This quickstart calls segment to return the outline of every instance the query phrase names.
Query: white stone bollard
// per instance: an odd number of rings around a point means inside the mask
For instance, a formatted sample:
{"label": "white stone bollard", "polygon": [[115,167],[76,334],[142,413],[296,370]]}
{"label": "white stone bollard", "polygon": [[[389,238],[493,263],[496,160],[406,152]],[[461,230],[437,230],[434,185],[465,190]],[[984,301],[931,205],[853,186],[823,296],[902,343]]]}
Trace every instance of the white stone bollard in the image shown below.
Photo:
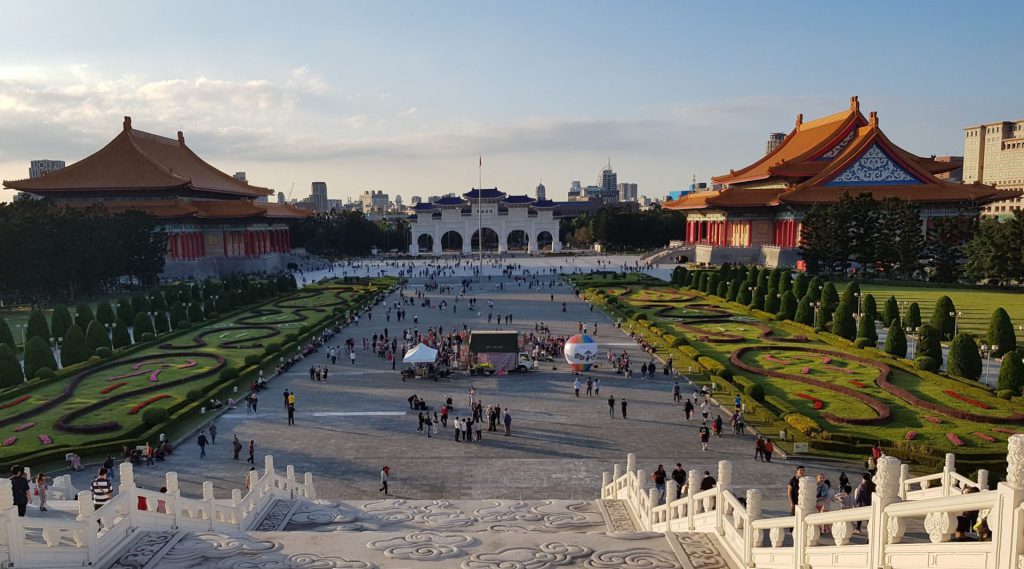
{"label": "white stone bollard", "polygon": [[119,466],[120,492],[124,493],[127,489],[135,486],[133,465],[129,462],[122,462]]}
{"label": "white stone bollard", "polygon": [[985,469],[979,469],[977,475],[977,482],[979,490],[983,491],[989,489],[989,471]]}
{"label": "white stone bollard", "polygon": [[272,455],[266,455],[264,460],[265,466],[265,470],[266,474],[274,474],[275,470],[274,469],[274,463]]}
{"label": "white stone bollard", "polygon": [[178,481],[178,477],[177,473],[172,471],[165,474],[165,486],[167,489],[167,494],[176,497],[180,496],[180,491]]}
{"label": "white stone bollard", "polygon": [[316,500],[317,496],[314,484],[313,483],[313,474],[310,472],[306,472],[304,476],[304,484],[306,491],[306,495],[307,499],[312,500]]}
{"label": "white stone bollard", "polygon": [[636,469],[636,455],[633,453],[628,453],[627,455],[626,472],[634,472]]}

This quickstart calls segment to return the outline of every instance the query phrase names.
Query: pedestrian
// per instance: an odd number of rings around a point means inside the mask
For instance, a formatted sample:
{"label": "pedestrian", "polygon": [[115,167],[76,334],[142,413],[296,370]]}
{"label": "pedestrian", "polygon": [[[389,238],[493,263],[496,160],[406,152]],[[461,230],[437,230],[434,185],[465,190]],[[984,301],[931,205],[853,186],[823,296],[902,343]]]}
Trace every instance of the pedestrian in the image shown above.
{"label": "pedestrian", "polygon": [[421,432],[423,431],[424,421],[424,414],[421,410],[418,414],[418,423],[417,432]]}
{"label": "pedestrian", "polygon": [[256,471],[256,467],[251,467],[247,473],[246,473],[244,486],[247,491],[251,489],[253,478],[252,474]]}
{"label": "pedestrian", "polygon": [[[290,393],[286,388],[283,393],[283,400],[286,410],[288,406],[289,397]],[[311,366],[310,371],[310,379],[313,380],[314,370]]]}
{"label": "pedestrian", "polygon": [[25,468],[20,465],[14,465],[11,469],[11,475],[10,480],[12,489],[14,506],[17,506],[19,517],[25,517],[28,503],[30,502],[30,487],[25,472]]}
{"label": "pedestrian", "polygon": [[586,381],[586,391],[587,397],[592,397],[593,382],[591,377],[588,377]]}
{"label": "pedestrian", "polygon": [[463,418],[460,424],[463,432],[463,442],[471,442],[471,436],[470,431],[472,420],[469,418]]}
{"label": "pedestrian", "polygon": [[255,451],[254,440],[251,439],[248,445],[248,457],[247,462],[254,465],[254,457]]}
{"label": "pedestrian", "polygon": [[252,409],[253,414],[256,414],[257,410],[258,402],[258,398],[256,394],[252,393],[250,397],[251,397],[251,401]]}
{"label": "pedestrian", "polygon": [[801,465],[796,468],[795,473],[788,483],[787,488],[787,494],[790,505],[790,515],[794,515],[796,506],[798,502],[799,490],[799,485],[800,479],[804,477],[805,473],[805,468]]}
{"label": "pedestrian", "polygon": [[92,498],[94,509],[97,510],[110,501],[113,495],[113,486],[111,482],[108,478],[108,469],[104,468],[100,468],[97,476],[91,483]]}
{"label": "pedestrian", "polygon": [[722,421],[721,415],[717,415],[713,422],[714,428],[715,433],[716,437],[721,437],[722,433],[723,419]]}
{"label": "pedestrian", "polygon": [[474,425],[476,437],[476,442],[482,442],[482,420],[474,421]]}
{"label": "pedestrian", "polygon": [[655,484],[655,488],[658,494],[658,505],[665,503],[666,493],[666,484],[667,474],[664,469],[663,465],[659,464],[657,469],[652,475],[652,479]]}
{"label": "pedestrian", "polygon": [[755,452],[754,459],[755,461],[759,460],[764,461],[764,452],[765,442],[763,436],[759,434],[755,441]]}
{"label": "pedestrian", "polygon": [[433,422],[428,411],[423,419],[423,423],[425,424],[426,428],[426,433],[428,438],[431,438],[431,433]]}
{"label": "pedestrian", "polygon": [[511,432],[511,428],[512,420],[511,414],[506,410],[504,417],[504,420],[505,436],[510,436]]}
{"label": "pedestrian", "polygon": [[672,390],[673,398],[673,403],[678,403],[681,398],[680,391],[680,387],[678,381],[676,381],[673,386]]}
{"label": "pedestrian", "polygon": [[36,477],[36,485],[35,494],[39,496],[40,503],[39,504],[39,510],[43,512],[47,511],[46,505],[47,501],[47,494],[48,488],[47,479],[44,473],[40,472]]}
{"label": "pedestrian", "polygon": [[686,472],[682,467],[681,463],[677,463],[675,468],[672,474],[672,478],[676,486],[676,499],[681,499],[683,489],[686,484]]}
{"label": "pedestrian", "polygon": [[765,441],[764,452],[764,456],[765,462],[771,462],[772,453],[774,452],[774,445],[770,439],[766,438]]}
{"label": "pedestrian", "polygon": [[200,431],[197,441],[197,443],[201,450],[200,458],[204,459],[206,455],[205,448],[208,443],[208,440],[206,436],[204,431]]}
{"label": "pedestrian", "polygon": [[351,365],[354,367],[356,358],[356,354],[354,350],[350,350],[349,354],[350,362],[351,360]]}
{"label": "pedestrian", "polygon": [[294,404],[289,404],[287,411],[288,425],[293,427],[295,424],[294,415],[295,409]]}
{"label": "pedestrian", "polygon": [[389,466],[385,465],[382,468],[380,475],[380,480],[382,485],[379,491],[384,493],[386,495],[390,494],[389,493],[388,483],[390,474],[390,470]]}
{"label": "pedestrian", "polygon": [[627,399],[623,398],[620,403],[621,414],[623,419],[627,419],[627,408],[628,404]]}
{"label": "pedestrian", "polygon": [[580,393],[581,383],[579,379],[575,379],[573,383],[574,392],[577,399],[578,398],[579,398]]}
{"label": "pedestrian", "polygon": [[[854,498],[854,507],[863,507],[871,505],[872,495],[875,490],[875,484],[870,473],[866,472],[862,474],[862,480],[855,491]],[[854,532],[860,535],[861,529],[861,522],[857,522]]]}
{"label": "pedestrian", "polygon": [[614,419],[615,404],[616,402],[614,396],[609,396],[608,402],[609,412],[609,416]]}
{"label": "pedestrian", "polygon": [[703,451],[707,451],[710,437],[710,433],[706,423],[702,423],[702,425],[699,429],[699,438]]}
{"label": "pedestrian", "polygon": [[460,419],[457,415],[453,423],[453,427],[455,431],[455,441],[460,443],[460,439],[462,431],[460,423]]}
{"label": "pedestrian", "polygon": [[238,438],[236,433],[233,437],[232,448],[233,446],[233,460],[239,460],[239,455],[241,451],[243,446]]}
{"label": "pedestrian", "polygon": [[216,437],[217,433],[217,427],[215,423],[210,425],[210,444],[215,444]]}
{"label": "pedestrian", "polygon": [[700,487],[700,491],[704,491],[709,490],[715,487],[717,483],[716,479],[711,475],[709,471],[704,471],[704,477],[701,482]]}
{"label": "pedestrian", "polygon": [[693,404],[688,397],[685,402],[684,409],[685,416],[687,421],[689,421],[694,410]]}
{"label": "pedestrian", "polygon": [[599,397],[600,384],[600,380],[595,378],[594,383],[594,395],[598,397]]}

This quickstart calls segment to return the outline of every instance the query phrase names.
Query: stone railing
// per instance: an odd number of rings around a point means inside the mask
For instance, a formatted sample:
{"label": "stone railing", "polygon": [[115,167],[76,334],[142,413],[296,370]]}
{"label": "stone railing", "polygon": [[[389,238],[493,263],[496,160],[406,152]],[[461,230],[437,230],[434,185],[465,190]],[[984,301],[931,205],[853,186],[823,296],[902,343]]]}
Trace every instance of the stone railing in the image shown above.
{"label": "stone railing", "polygon": [[[815,512],[816,483],[813,477],[801,478],[794,516],[763,517],[761,491],[754,489],[737,496],[732,485],[732,464],[728,461],[719,461],[716,487],[702,492],[694,489],[700,479],[696,470],[690,470],[688,491],[679,499],[658,506],[658,497],[644,470],[635,468],[636,456],[628,454],[625,472],[617,463],[612,474],[604,473],[601,498],[624,500],[642,531],[708,532],[718,535],[724,550],[739,567],[789,569],[850,568],[923,569],[945,567],[1000,569],[1024,569],[1024,435],[1012,435],[1008,442],[1008,479],[990,491],[987,472],[981,470],[975,482],[954,472],[954,455],[947,455],[943,472],[910,479],[907,467],[894,457],[881,457],[875,479],[876,489],[870,506],[821,512]],[[990,540],[951,543],[959,514],[981,510],[992,534]],[[855,523],[863,521],[864,533],[854,537]],[[963,494],[966,488],[978,488],[978,492]]]}
{"label": "stone railing", "polygon": [[110,561],[137,528],[203,531],[223,529],[247,530],[257,523],[260,516],[275,498],[316,499],[311,473],[306,473],[302,481],[297,480],[292,466],[287,466],[284,475],[275,470],[272,456],[266,456],[263,475],[256,471],[250,473],[248,493],[243,497],[238,489],[233,490],[229,500],[214,499],[212,482],[204,482],[202,499],[181,496],[176,472],[168,472],[165,477],[166,494],[135,486],[133,466],[129,463],[120,464],[118,494],[98,510],[94,508],[90,490],[77,493],[78,515],[74,520],[39,517],[18,517],[12,498],[11,482],[7,479],[0,479],[0,563],[4,567],[23,568],[95,566]]}

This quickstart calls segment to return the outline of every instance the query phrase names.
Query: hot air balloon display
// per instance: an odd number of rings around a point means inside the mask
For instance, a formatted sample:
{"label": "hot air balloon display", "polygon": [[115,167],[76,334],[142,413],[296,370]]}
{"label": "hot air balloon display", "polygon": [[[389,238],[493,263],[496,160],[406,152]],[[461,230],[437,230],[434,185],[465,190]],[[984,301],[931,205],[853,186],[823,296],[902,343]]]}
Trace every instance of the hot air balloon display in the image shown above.
{"label": "hot air balloon display", "polygon": [[564,354],[565,360],[569,363],[572,370],[578,372],[585,372],[590,370],[592,364],[596,362],[598,355],[598,344],[592,337],[582,334],[578,334],[569,338],[564,345]]}

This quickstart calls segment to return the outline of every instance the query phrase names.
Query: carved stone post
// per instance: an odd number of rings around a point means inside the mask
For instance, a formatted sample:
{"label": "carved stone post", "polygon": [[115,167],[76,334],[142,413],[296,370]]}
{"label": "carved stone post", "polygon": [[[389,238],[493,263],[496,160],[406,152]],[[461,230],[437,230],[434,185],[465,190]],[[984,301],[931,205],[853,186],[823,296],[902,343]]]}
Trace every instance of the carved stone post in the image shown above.
{"label": "carved stone post", "polygon": [[1021,527],[1021,519],[1017,512],[1024,500],[1024,434],[1016,434],[1008,438],[1007,471],[1006,481],[997,484],[999,506],[991,511],[995,519],[989,519],[989,526],[994,529],[995,567],[1015,567],[1024,554],[1024,527]]}
{"label": "carved stone post", "polygon": [[274,463],[272,455],[266,455],[264,460],[265,464],[265,470],[266,474],[274,474],[275,470],[274,469]]}
{"label": "carved stone post", "polygon": [[[20,526],[16,508],[13,499],[12,482],[7,478],[0,478],[0,545],[6,545],[12,566],[17,567],[23,563],[22,546],[24,536]],[[0,556],[1,561],[4,556]]]}
{"label": "carved stone post", "polygon": [[906,482],[910,477],[910,472],[908,464],[901,464],[900,472],[899,485],[899,491],[898,493],[901,501],[905,501],[907,498],[907,493]]}
{"label": "carved stone post", "polygon": [[306,495],[307,499],[312,500],[317,500],[317,495],[313,481],[313,474],[310,472],[306,472],[304,476],[304,483],[306,490]]}
{"label": "carved stone post", "polygon": [[[79,511],[76,521],[80,522],[84,522],[83,526],[74,532],[74,537],[76,545],[87,548],[89,561],[96,563],[99,558],[97,528],[95,523],[89,519],[95,511],[91,491],[84,490],[77,493],[77,499]],[[1,487],[0,494],[3,494]]]}
{"label": "carved stone post", "polygon": [[176,497],[180,496],[180,492],[177,473],[172,471],[165,474],[165,486],[167,489],[167,494]]}
{"label": "carved stone post", "polygon": [[815,512],[816,496],[817,488],[815,478],[810,476],[804,476],[799,480],[798,493],[798,502],[795,509],[795,524],[793,532],[795,569],[801,569],[804,565],[806,550],[808,546],[817,544],[819,533],[818,527],[806,523],[805,518]]}
{"label": "carved stone post", "polygon": [[612,476],[613,480],[618,480],[622,475],[622,469],[620,464],[617,463],[613,465],[613,472]]}
{"label": "carved stone post", "polygon": [[123,496],[126,501],[129,525],[133,529],[137,527],[139,522],[138,517],[137,496],[134,475],[134,471],[132,463],[128,462],[123,462],[118,466],[120,483],[119,484],[119,494]]}
{"label": "carved stone post", "polygon": [[977,483],[980,491],[984,491],[989,489],[989,471],[985,469],[979,469],[977,473]]}
{"label": "carved stone post", "polygon": [[205,503],[205,518],[209,523],[209,527],[212,531],[215,519],[214,504],[214,490],[212,481],[204,481],[202,487],[202,499]]}
{"label": "carved stone post", "polygon": [[941,480],[942,486],[942,491],[941,496],[946,497],[955,494],[952,489],[953,480],[952,475],[955,471],[955,454],[951,453],[946,453],[943,471]]}
{"label": "carved stone post", "polygon": [[875,478],[876,490],[872,497],[871,509],[867,530],[869,534],[869,567],[879,567],[883,565],[885,546],[889,544],[900,542],[906,530],[905,521],[901,518],[889,518],[884,511],[889,505],[900,501],[899,492],[899,478],[902,467],[901,462],[896,457],[884,456],[879,459]]}
{"label": "carved stone post", "polygon": [[687,529],[691,531],[695,530],[695,517],[697,506],[697,502],[694,496],[699,490],[698,470],[690,470],[688,474],[687,485]]}
{"label": "carved stone post", "polygon": [[762,498],[760,490],[756,489],[751,489],[746,491],[746,512],[748,520],[743,529],[744,533],[744,538],[743,542],[744,546],[743,555],[744,567],[753,567],[752,552],[753,547],[760,547],[762,542],[762,531],[753,528],[753,522],[761,517],[762,513]]}
{"label": "carved stone post", "polygon": [[724,506],[725,502],[723,493],[731,487],[732,469],[731,462],[726,460],[718,461],[718,473],[715,498],[714,500],[715,518],[715,528],[718,535],[724,535]]}
{"label": "carved stone post", "polygon": [[606,471],[602,471],[601,499],[610,498],[609,493],[610,473]]}
{"label": "carved stone post", "polygon": [[634,472],[636,469],[636,455],[633,453],[628,453],[627,455],[626,472]]}
{"label": "carved stone post", "polygon": [[[647,513],[648,523],[648,527],[642,529],[649,531],[653,529],[654,519],[654,509],[658,503],[658,493],[657,489],[652,487],[648,489],[648,508]],[[665,531],[669,531],[667,527]]]}

